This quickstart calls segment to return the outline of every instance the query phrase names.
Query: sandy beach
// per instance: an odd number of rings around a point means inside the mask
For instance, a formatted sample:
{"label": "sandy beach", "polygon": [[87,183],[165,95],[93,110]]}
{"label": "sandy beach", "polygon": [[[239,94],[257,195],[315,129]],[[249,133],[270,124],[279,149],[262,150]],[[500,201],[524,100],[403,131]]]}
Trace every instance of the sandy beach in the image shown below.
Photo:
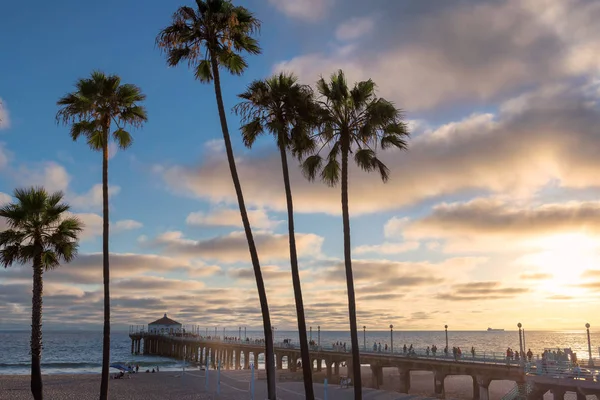
{"label": "sandy beach", "polygon": [[[226,400],[250,400],[250,371],[223,371],[220,375],[220,394],[217,396],[217,371],[209,370],[209,387],[206,391],[206,376],[204,371],[188,370],[183,376],[180,371],[169,371],[152,374],[141,373],[132,375],[131,379],[111,380],[109,395],[110,400],[184,400],[188,399],[205,400],[221,399]],[[410,396],[395,391],[399,381],[397,372],[394,368],[384,369],[384,386],[379,390],[370,389],[370,369],[363,366],[364,397],[370,400],[379,400],[428,399],[435,398],[432,372],[412,372],[411,377],[411,385]],[[100,379],[100,374],[80,374],[76,375],[43,375],[45,399],[53,400],[90,400],[98,398]],[[32,399],[29,387],[30,377],[26,375],[0,375],[0,400],[28,400]],[[278,371],[278,398],[286,400],[304,399],[300,372]],[[472,379],[467,376],[450,376],[445,381],[446,399],[472,399]],[[490,386],[490,400],[499,400],[515,385],[511,381],[494,381]],[[352,388],[342,389],[333,383],[329,383],[328,400],[343,400],[352,398]],[[266,399],[266,379],[264,370],[260,370],[256,376],[255,385],[255,399]],[[315,373],[315,393],[318,398],[324,398],[323,373]],[[552,399],[552,394],[546,394],[545,400]],[[343,367],[340,372],[345,373]]]}

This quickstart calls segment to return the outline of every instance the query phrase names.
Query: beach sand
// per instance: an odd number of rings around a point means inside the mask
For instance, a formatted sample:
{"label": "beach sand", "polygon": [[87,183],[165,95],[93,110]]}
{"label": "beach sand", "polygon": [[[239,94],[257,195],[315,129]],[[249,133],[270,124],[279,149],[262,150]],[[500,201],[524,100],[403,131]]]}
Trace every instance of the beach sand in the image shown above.
{"label": "beach sand", "polygon": [[[163,371],[153,374],[140,373],[132,375],[131,379],[110,380],[109,396],[110,400],[185,400],[189,399],[204,400],[220,399],[225,400],[249,400],[250,371],[223,371],[220,375],[220,394],[216,396],[217,374],[213,369],[209,373],[209,391],[206,391],[206,376],[204,371],[188,370],[183,378],[180,371]],[[76,375],[43,375],[45,400],[94,400],[98,398],[100,383],[100,374],[80,374]],[[369,388],[371,380],[369,367],[363,367],[362,372],[365,392],[370,400],[401,400],[407,396],[395,391],[399,381],[397,370],[393,368],[384,368],[384,384],[378,392]],[[25,375],[0,375],[0,400],[32,400],[29,386],[31,377]],[[286,400],[303,400],[302,371],[293,373],[285,371],[277,371],[278,398]],[[467,376],[450,376],[445,379],[446,399],[472,399],[472,378]],[[411,372],[411,387],[410,394],[425,398],[434,398],[433,374],[429,372]],[[515,384],[509,381],[494,381],[490,386],[490,400],[500,400]],[[344,400],[353,398],[352,389],[340,389],[335,382],[329,382],[328,400]],[[260,370],[255,377],[255,399],[266,399],[266,381],[265,370]],[[315,373],[315,390],[317,397],[323,398],[323,385],[324,373]],[[544,400],[552,400],[552,395],[547,393]],[[576,396],[568,394],[566,398],[576,400]],[[346,374],[345,368],[340,368],[341,374]]]}

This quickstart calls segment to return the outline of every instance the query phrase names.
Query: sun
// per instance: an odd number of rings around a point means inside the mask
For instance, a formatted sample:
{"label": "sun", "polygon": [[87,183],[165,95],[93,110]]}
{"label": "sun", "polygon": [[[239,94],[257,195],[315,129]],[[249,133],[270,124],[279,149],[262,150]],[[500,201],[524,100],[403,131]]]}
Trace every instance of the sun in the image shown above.
{"label": "sun", "polygon": [[523,256],[519,259],[519,263],[536,268],[536,272],[549,274],[553,278],[541,282],[541,288],[560,294],[572,292],[572,285],[579,283],[583,272],[590,269],[596,269],[600,264],[600,243],[598,239],[582,233],[569,233],[549,236],[538,238],[527,244],[537,252]]}

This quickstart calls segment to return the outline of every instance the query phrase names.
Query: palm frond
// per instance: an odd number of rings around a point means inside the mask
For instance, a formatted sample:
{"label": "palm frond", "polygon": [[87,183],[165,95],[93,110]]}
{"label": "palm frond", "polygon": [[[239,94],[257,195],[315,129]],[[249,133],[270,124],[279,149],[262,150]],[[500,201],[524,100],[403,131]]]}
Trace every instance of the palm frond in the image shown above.
{"label": "palm frond", "polygon": [[69,209],[68,204],[62,202],[63,194],[59,192],[49,194],[42,188],[33,187],[14,190],[16,202],[7,205],[0,209],[0,213],[4,213],[11,228],[0,232],[0,262],[5,268],[15,263],[26,264],[40,257],[45,268],[49,269],[58,266],[60,260],[70,261],[75,255],[82,226],[77,218],[65,216]]}
{"label": "palm frond", "polygon": [[129,132],[128,132],[122,128],[118,128],[117,130],[113,132],[113,137],[114,141],[120,149],[126,149],[131,146],[132,142],[133,144],[133,139]]}
{"label": "palm frond", "polygon": [[251,148],[256,140],[264,131],[262,122],[260,118],[256,118],[246,124],[245,124],[240,128],[242,136],[243,141],[246,147]]}
{"label": "palm frond", "polygon": [[198,63],[195,73],[195,77],[202,82],[205,83],[211,82],[214,78],[210,62],[208,59],[201,59]]}
{"label": "palm frond", "polygon": [[321,168],[323,161],[322,157],[318,154],[316,154],[308,157],[302,162],[301,167],[303,175],[310,181],[314,181]]}

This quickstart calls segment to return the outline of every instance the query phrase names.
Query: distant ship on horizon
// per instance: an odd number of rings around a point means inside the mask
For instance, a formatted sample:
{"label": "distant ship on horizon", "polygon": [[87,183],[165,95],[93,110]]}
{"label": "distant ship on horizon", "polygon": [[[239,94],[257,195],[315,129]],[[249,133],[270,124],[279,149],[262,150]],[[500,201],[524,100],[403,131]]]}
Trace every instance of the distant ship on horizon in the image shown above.
{"label": "distant ship on horizon", "polygon": [[494,329],[490,327],[488,327],[487,330],[489,332],[502,332],[505,330],[503,329]]}

